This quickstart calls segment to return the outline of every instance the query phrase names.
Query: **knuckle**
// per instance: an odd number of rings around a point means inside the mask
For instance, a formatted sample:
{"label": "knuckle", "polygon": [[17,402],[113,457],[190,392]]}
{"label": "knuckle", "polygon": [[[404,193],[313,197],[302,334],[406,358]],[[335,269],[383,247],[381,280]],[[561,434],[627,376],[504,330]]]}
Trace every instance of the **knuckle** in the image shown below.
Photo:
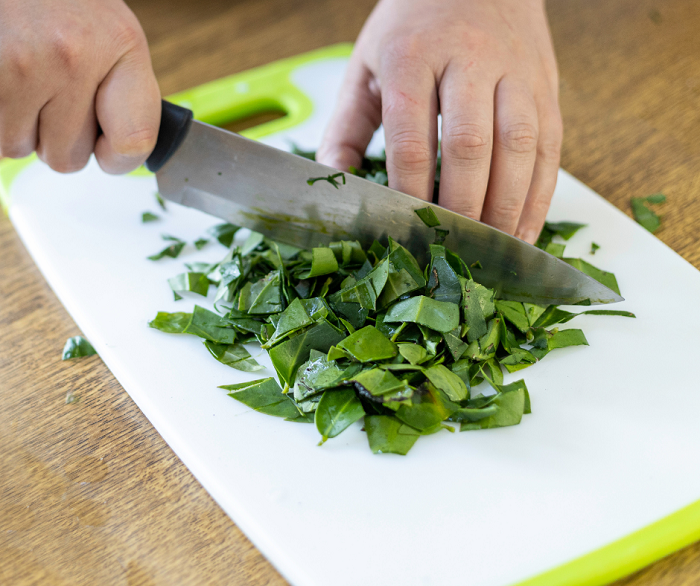
{"label": "knuckle", "polygon": [[139,24],[135,19],[123,19],[114,29],[114,38],[118,45],[126,49],[130,49],[142,45],[146,43],[145,35]]}
{"label": "knuckle", "polygon": [[518,199],[512,198],[502,198],[491,207],[491,215],[499,219],[499,222],[503,225],[512,225],[512,223],[520,217],[523,202]]}
{"label": "knuckle", "polygon": [[137,157],[151,152],[155,146],[158,132],[157,128],[145,126],[126,133],[121,136],[117,136],[112,143],[113,150],[119,155],[129,157]]}
{"label": "knuckle", "polygon": [[90,58],[88,47],[88,39],[89,33],[85,28],[72,23],[67,23],[59,27],[55,30],[51,39],[50,49],[54,57],[64,69],[70,72],[77,72],[85,60]]}
{"label": "knuckle", "polygon": [[528,121],[518,121],[504,123],[499,129],[498,136],[498,141],[501,147],[510,152],[521,154],[526,154],[534,152],[537,147],[538,139],[538,131],[536,125]]}
{"label": "knuckle", "polygon": [[432,153],[427,140],[421,133],[415,131],[405,130],[393,135],[391,143],[390,152],[394,166],[400,171],[405,172],[418,173],[423,172],[432,165]]}
{"label": "knuckle", "polygon": [[487,127],[473,122],[463,122],[452,125],[447,128],[441,144],[443,156],[452,160],[459,160],[478,161],[490,158],[492,147],[492,140],[491,133]]}
{"label": "knuckle", "polygon": [[532,194],[532,197],[528,197],[527,206],[527,214],[529,217],[540,218],[544,219],[549,208],[551,200],[553,194],[545,190],[539,189]]}
{"label": "knuckle", "polygon": [[450,206],[450,209],[456,213],[470,218],[476,220],[480,220],[482,209],[481,204],[465,202]]}
{"label": "knuckle", "polygon": [[410,62],[422,59],[425,54],[426,44],[424,36],[419,33],[402,34],[388,41],[386,48],[386,55],[390,60],[395,62],[408,61]]}
{"label": "knuckle", "polygon": [[26,79],[36,70],[34,57],[33,53],[27,50],[23,47],[16,46],[4,48],[0,53],[0,61],[3,66],[3,70],[9,74],[11,80],[22,79]]}

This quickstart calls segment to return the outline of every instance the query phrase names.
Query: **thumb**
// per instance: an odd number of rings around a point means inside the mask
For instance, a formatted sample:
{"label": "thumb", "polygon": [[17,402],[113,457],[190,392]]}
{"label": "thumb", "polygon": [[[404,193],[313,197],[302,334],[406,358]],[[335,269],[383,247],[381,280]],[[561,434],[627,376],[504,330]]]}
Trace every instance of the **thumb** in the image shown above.
{"label": "thumb", "polygon": [[97,118],[103,133],[98,139],[95,148],[95,153],[98,163],[105,172],[115,174],[126,173],[140,166],[147,158],[155,147],[159,128],[161,112],[160,92],[152,68],[147,47],[140,47],[124,55],[113,67],[100,85],[96,95],[96,110]]}
{"label": "thumb", "polygon": [[360,167],[366,149],[375,131],[381,123],[381,98],[373,75],[355,55],[351,59],[341,88],[335,111],[326,129],[316,157],[320,163],[345,171],[351,166]]}

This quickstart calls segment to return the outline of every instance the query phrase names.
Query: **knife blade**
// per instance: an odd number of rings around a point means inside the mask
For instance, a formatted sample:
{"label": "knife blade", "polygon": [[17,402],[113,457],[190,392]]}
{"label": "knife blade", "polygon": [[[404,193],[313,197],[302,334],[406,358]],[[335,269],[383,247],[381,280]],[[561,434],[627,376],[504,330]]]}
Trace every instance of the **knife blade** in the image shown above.
{"label": "knife blade", "polygon": [[450,231],[445,244],[469,265],[478,261],[482,268],[474,269],[476,280],[495,290],[501,298],[540,304],[574,304],[588,300],[593,304],[613,303],[624,300],[621,296],[565,262],[535,247],[485,224],[348,173],[344,173],[344,183],[336,187],[326,180],[308,184],[308,179],[336,174],[337,170],[193,119],[191,111],[164,101],[158,144],[145,165],[156,174],[160,194],[171,201],[200,210],[234,224],[246,227],[279,241],[304,248],[323,246],[337,240],[357,240],[367,248],[374,240],[385,241],[389,236],[409,249],[420,261],[425,262],[434,234],[415,213],[418,208],[431,207],[440,221],[440,228]]}

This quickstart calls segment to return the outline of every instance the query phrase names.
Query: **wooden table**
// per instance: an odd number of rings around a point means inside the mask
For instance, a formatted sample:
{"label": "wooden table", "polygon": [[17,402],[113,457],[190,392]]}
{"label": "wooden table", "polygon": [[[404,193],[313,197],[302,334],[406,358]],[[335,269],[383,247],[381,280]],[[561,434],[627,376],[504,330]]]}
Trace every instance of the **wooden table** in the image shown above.
{"label": "wooden table", "polygon": [[[66,338],[80,333],[35,267],[6,218],[0,218],[0,584],[84,585],[107,584],[137,586],[188,584],[280,585],[286,583],[239,531],[180,462],[97,357],[74,363],[62,363],[59,352]],[[668,196],[658,237],[700,269],[700,21],[700,6],[692,0],[550,0],[549,9],[561,70],[561,100],[566,128],[562,166],[629,214],[629,197],[662,191]],[[151,43],[154,66],[164,94],[331,43],[354,40],[374,0],[134,0],[130,3],[142,22]],[[629,585],[676,585],[700,583],[700,544],[696,544],[619,583]],[[65,404],[68,391],[80,398],[77,403]]]}

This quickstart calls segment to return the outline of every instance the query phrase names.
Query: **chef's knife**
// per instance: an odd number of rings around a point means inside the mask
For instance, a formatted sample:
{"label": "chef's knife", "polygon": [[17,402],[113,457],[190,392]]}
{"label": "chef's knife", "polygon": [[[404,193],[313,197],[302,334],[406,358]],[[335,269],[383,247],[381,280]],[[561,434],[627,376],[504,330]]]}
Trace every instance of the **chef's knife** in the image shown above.
{"label": "chef's knife", "polygon": [[327,180],[308,184],[308,179],[336,174],[337,170],[243,137],[237,134],[194,120],[191,111],[164,101],[158,142],[145,166],[155,173],[161,195],[170,200],[205,212],[234,224],[247,227],[279,241],[305,248],[327,245],[335,240],[357,240],[367,248],[375,238],[381,242],[391,236],[424,262],[435,232],[421,221],[414,210],[430,206],[438,217],[441,229],[450,230],[445,244],[470,265],[478,261],[482,268],[473,268],[477,281],[496,290],[501,298],[541,304],[573,304],[588,300],[595,304],[623,301],[618,294],[559,259],[531,245],[487,225],[348,173],[341,178],[337,187]]}

